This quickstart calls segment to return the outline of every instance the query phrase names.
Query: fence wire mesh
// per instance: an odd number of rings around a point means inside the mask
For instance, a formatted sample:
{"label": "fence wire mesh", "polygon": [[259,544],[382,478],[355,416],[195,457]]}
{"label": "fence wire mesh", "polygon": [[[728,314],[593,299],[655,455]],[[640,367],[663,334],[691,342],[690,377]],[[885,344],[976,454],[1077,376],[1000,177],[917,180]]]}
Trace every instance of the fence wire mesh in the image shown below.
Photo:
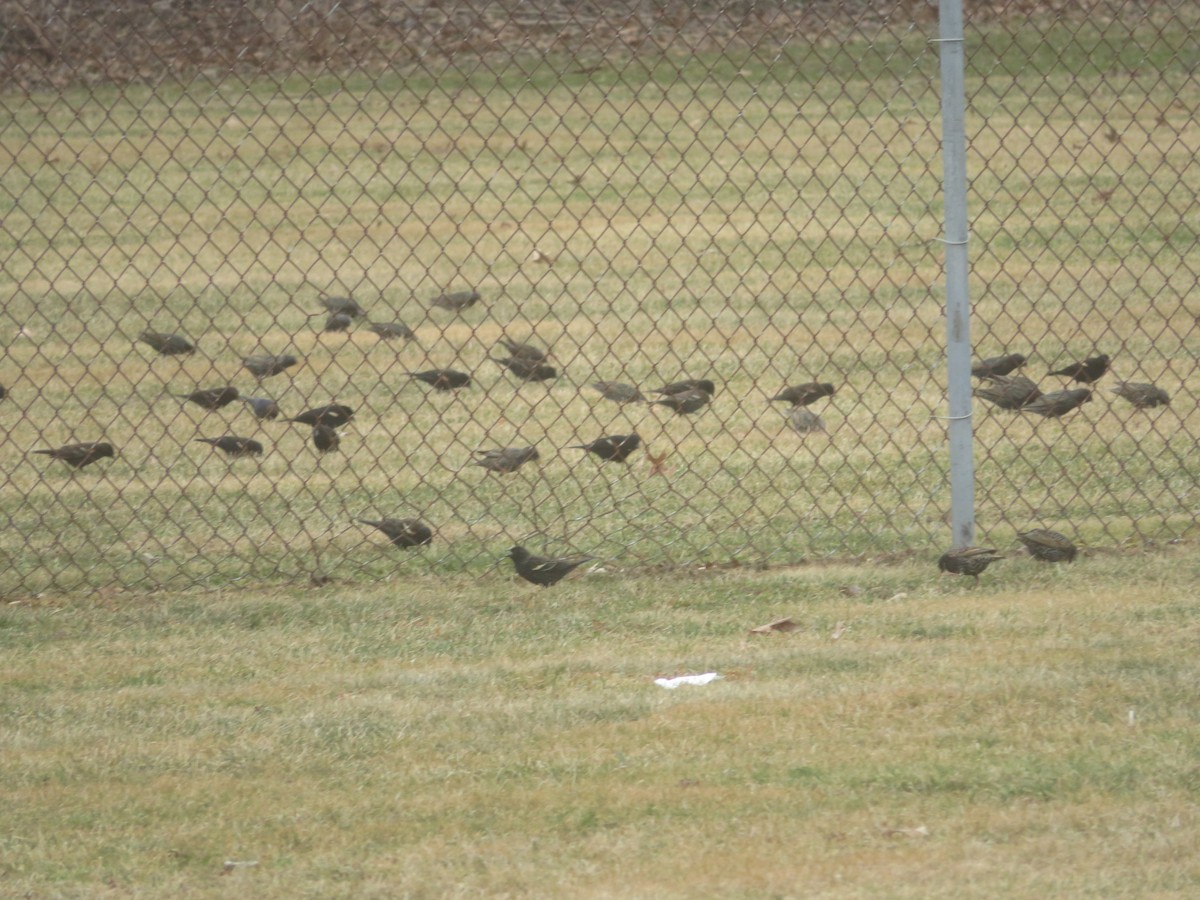
{"label": "fence wire mesh", "polygon": [[[109,585],[209,585],[297,576],[378,577],[429,569],[483,571],[516,542],[538,551],[587,551],[616,566],[783,562],[943,549],[948,533],[936,8],[924,3],[648,2],[427,3],[375,0],[112,4],[98,0],[0,2],[0,341],[3,594]],[[1198,190],[1200,15],[1193,3],[998,3],[966,9],[973,339],[978,359],[1021,353],[1029,383],[978,380],[974,421],[980,539],[1009,547],[1015,530],[1037,524],[1066,531],[1090,547],[1177,538],[1197,523]],[[432,542],[407,551],[363,520],[416,519],[430,526]],[[1046,373],[1102,353],[1112,364],[1093,384]],[[1090,399],[1058,417],[1054,392],[1079,387]],[[713,383],[674,395],[655,392],[684,379]],[[1118,384],[1154,384],[1171,402],[1154,406],[1154,394]],[[37,452],[88,442],[111,444],[49,455]],[[331,413],[288,421],[332,403],[353,414]]]}

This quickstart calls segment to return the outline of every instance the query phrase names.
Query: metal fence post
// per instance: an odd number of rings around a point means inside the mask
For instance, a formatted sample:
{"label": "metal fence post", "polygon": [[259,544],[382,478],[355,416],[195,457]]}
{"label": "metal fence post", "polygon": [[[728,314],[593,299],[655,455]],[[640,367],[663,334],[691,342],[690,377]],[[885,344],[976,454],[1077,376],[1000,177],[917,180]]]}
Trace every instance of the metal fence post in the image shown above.
{"label": "metal fence post", "polygon": [[943,142],[942,146],[946,259],[946,300],[949,438],[952,542],[954,546],[970,546],[974,541],[974,474],[972,453],[970,309],[968,291],[968,227],[966,194],[963,14],[961,0],[941,0],[939,7],[939,33]]}

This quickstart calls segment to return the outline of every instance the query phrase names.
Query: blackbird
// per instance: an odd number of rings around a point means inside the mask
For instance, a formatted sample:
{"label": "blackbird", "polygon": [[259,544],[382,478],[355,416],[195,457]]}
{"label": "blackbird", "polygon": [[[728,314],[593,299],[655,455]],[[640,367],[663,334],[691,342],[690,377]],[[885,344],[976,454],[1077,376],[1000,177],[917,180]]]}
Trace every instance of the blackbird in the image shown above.
{"label": "blackbird", "polygon": [[246,397],[242,397],[241,400],[250,406],[255,417],[260,420],[274,420],[279,417],[280,413],[277,403],[273,400],[268,398]]}
{"label": "blackbird", "polygon": [[700,388],[694,388],[665,396],[661,399],[652,401],[653,404],[666,406],[681,416],[697,412],[710,403],[712,399],[712,393]]}
{"label": "blackbird", "polygon": [[397,547],[407,549],[432,543],[433,532],[429,526],[415,518],[386,518],[379,520],[371,520],[360,518],[355,521],[375,527],[385,534],[393,545]]}
{"label": "blackbird", "polygon": [[1033,412],[1046,417],[1059,417],[1091,400],[1092,392],[1087,389],[1075,389],[1047,393],[1026,403],[1020,408],[1024,411]]}
{"label": "blackbird", "polygon": [[404,373],[429,385],[437,391],[450,391],[462,388],[471,383],[471,376],[465,373],[448,369],[435,369],[421,372],[408,372]]}
{"label": "blackbird", "polygon": [[703,391],[711,396],[715,394],[715,385],[713,381],[706,379],[699,380],[686,380],[672,383],[651,392],[665,396],[671,396],[696,390]]}
{"label": "blackbird", "polygon": [[825,430],[824,422],[815,414],[803,406],[795,405],[789,410],[787,415],[789,424],[793,430],[800,434]]}
{"label": "blackbird", "polygon": [[1063,376],[1069,377],[1078,383],[1089,384],[1094,383],[1109,370],[1110,358],[1106,353],[1094,357],[1088,358],[1080,362],[1075,362],[1061,369],[1049,372],[1050,375]]}
{"label": "blackbird", "polygon": [[387,340],[401,338],[407,341],[415,339],[415,334],[408,326],[398,323],[373,323],[369,324],[368,329],[382,339]]}
{"label": "blackbird", "polygon": [[462,291],[442,294],[429,301],[431,306],[454,312],[460,312],[475,304],[480,298],[480,294],[473,290]]}
{"label": "blackbird", "polygon": [[1018,538],[1034,558],[1043,561],[1050,562],[1073,561],[1077,553],[1077,549],[1073,542],[1063,534],[1054,531],[1043,529],[1035,529],[1025,532],[1018,533]]}
{"label": "blackbird", "polygon": [[111,458],[116,455],[112,444],[105,442],[88,442],[66,445],[55,449],[33,450],[35,454],[47,455],[54,459],[62,460],[73,468],[82,468],[102,458]]}
{"label": "blackbird", "polygon": [[587,444],[570,446],[566,449],[583,449],[606,461],[625,462],[629,456],[641,446],[641,438],[637,433],[626,435],[615,435],[602,437]]}
{"label": "blackbird", "polygon": [[636,387],[622,382],[610,381],[599,381],[589,385],[600,392],[604,398],[620,403],[626,403],[644,401],[644,397]]}
{"label": "blackbird", "polygon": [[186,395],[177,395],[207,410],[218,410],[230,404],[239,399],[239,393],[236,387],[227,386],[222,388],[197,390]]}
{"label": "blackbird", "polygon": [[986,376],[985,382],[973,390],[974,395],[991,402],[1001,409],[1018,410],[1042,396],[1042,392],[1032,380],[1022,375]]}
{"label": "blackbird", "polygon": [[162,355],[181,355],[193,353],[195,349],[194,345],[186,339],[179,335],[149,331],[145,331],[139,336],[138,340],[146,344]]}
{"label": "blackbird", "polygon": [[243,361],[244,367],[260,379],[283,373],[288,368],[297,364],[298,360],[295,356],[288,354],[286,355],[261,355],[245,357]]}
{"label": "blackbird", "polygon": [[353,321],[353,317],[345,313],[339,312],[331,315],[327,318],[323,330],[328,333],[344,332],[349,329]]}
{"label": "blackbird", "polygon": [[341,296],[324,297],[320,304],[332,315],[343,314],[352,318],[362,317],[366,315],[366,311],[355,301],[349,297]]}
{"label": "blackbird", "polygon": [[499,342],[509,353],[515,359],[527,360],[535,363],[542,363],[549,357],[547,352],[531,344],[515,341],[503,336]]}
{"label": "blackbird", "polygon": [[326,424],[318,424],[313,427],[312,436],[313,443],[318,452],[322,453],[326,453],[337,450],[340,444],[340,438],[334,428]]}
{"label": "blackbird", "polygon": [[973,365],[971,371],[972,375],[979,377],[1006,376],[1027,362],[1027,358],[1021,354],[1009,354],[983,359]]}
{"label": "blackbird", "polygon": [[502,473],[509,473],[514,472],[527,462],[540,459],[540,455],[535,447],[515,448],[509,448],[473,451],[481,457],[472,463],[493,472]]}
{"label": "blackbird", "polygon": [[556,378],[558,374],[557,370],[552,366],[528,358],[514,357],[506,359],[490,357],[493,361],[503,366],[523,380],[528,381],[544,381]]}
{"label": "blackbird", "polygon": [[1137,409],[1148,409],[1170,404],[1170,397],[1164,390],[1152,384],[1144,383],[1121,382],[1118,386],[1112,389],[1113,393],[1127,400]]}
{"label": "blackbird", "polygon": [[972,575],[975,579],[975,584],[978,584],[979,576],[991,563],[1004,558],[993,549],[969,547],[960,549],[953,549],[943,554],[938,561],[938,567],[941,571],[961,575]]}
{"label": "blackbird", "polygon": [[264,450],[262,443],[252,439],[234,436],[225,436],[218,438],[198,438],[195,442],[204,443],[219,449],[230,457],[259,456],[263,454]]}
{"label": "blackbird", "polygon": [[346,424],[353,418],[354,412],[350,407],[338,404],[332,404],[316,408],[308,411],[299,416],[286,421],[314,426],[321,424],[334,428],[340,427]]}
{"label": "blackbird", "polygon": [[0,385],[0,401],[6,398],[8,394],[7,390],[4,386]]}
{"label": "blackbird", "polygon": [[555,584],[580,565],[595,559],[592,555],[569,558],[551,558],[532,555],[522,546],[513,546],[507,555],[513,562],[518,575],[531,583],[545,587]]}
{"label": "blackbird", "polygon": [[813,382],[795,385],[788,387],[780,393],[770,399],[774,401],[784,401],[790,403],[794,406],[806,406],[821,398],[834,395],[835,389],[834,385],[830,383],[817,383]]}

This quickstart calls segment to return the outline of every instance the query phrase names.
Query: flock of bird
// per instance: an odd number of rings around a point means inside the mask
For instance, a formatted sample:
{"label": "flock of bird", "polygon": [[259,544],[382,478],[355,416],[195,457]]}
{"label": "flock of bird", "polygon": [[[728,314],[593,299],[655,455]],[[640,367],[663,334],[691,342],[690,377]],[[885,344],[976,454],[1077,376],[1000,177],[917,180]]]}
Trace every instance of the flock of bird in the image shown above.
{"label": "flock of bird", "polygon": [[[1028,361],[1023,354],[1008,354],[978,361],[971,373],[982,381],[973,394],[1001,409],[1028,412],[1056,419],[1093,399],[1089,387],[1043,393],[1034,381],[1014,372]],[[622,382],[598,381],[590,385],[605,398],[620,404],[646,402],[667,408],[679,415],[694,415],[710,404],[718,388],[711,379],[686,379],[649,391],[657,398],[649,401],[637,387]],[[545,349],[502,337],[498,343],[508,355],[489,357],[520,380],[530,382],[548,381],[559,376]],[[836,393],[833,383],[809,382],[788,387],[770,399],[789,404],[788,421],[798,433],[824,429],[824,423],[807,407]],[[310,427],[312,444],[322,455],[340,448],[338,429],[353,419],[354,409],[334,402],[285,420]],[[508,553],[519,576],[535,584],[550,586],[593,557],[539,557],[516,545]],[[238,401],[246,404],[258,420],[277,420],[281,414],[277,403],[268,397],[245,397],[233,386],[198,389],[178,396],[207,410],[218,410]],[[433,528],[418,519],[408,518],[357,519],[381,531],[394,546],[413,549],[433,541]],[[1071,540],[1058,532],[1036,529],[1017,535],[1036,559],[1052,562],[1073,560],[1077,551]],[[993,549],[972,547],[949,550],[937,563],[942,572],[978,577],[991,563],[1004,558]],[[112,444],[102,440],[35,450],[78,470],[117,454]],[[603,436],[567,449],[581,449],[607,462],[624,463],[643,445],[637,432]],[[511,473],[540,456],[535,447],[512,447],[477,451],[473,464],[498,473]],[[348,297],[325,297],[321,302],[327,315],[324,331],[345,331],[367,311]],[[1110,370],[1110,357],[1104,353],[1047,373],[1092,386]],[[456,392],[472,384],[472,375],[448,368],[403,373],[440,392]],[[1121,382],[1112,391],[1141,410],[1169,404],[1168,394],[1153,384]],[[194,438],[233,458],[263,455],[265,446],[258,440],[235,435]],[[300,361],[292,354],[245,356],[243,366],[260,381],[283,373]],[[182,335],[147,330],[138,339],[163,356],[181,356],[195,352],[195,345]],[[458,314],[479,301],[479,293],[473,290],[442,294],[431,301],[431,306]],[[368,329],[383,339],[412,340],[416,335],[404,323],[367,323]],[[0,400],[8,392],[0,385]]]}

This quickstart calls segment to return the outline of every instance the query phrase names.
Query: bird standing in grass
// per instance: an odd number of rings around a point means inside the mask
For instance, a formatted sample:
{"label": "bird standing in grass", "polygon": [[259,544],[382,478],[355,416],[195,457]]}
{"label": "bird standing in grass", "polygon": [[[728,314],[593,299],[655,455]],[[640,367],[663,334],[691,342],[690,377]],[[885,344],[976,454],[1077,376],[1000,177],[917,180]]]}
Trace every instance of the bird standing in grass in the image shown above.
{"label": "bird standing in grass", "polygon": [[471,463],[493,472],[502,473],[511,473],[516,471],[527,462],[537,460],[541,457],[536,447],[528,447],[520,448],[515,447],[509,448],[474,451],[480,458]]}
{"label": "bird standing in grass", "polygon": [[1152,384],[1145,383],[1122,382],[1111,391],[1128,401],[1137,409],[1149,409],[1170,404],[1170,397],[1164,390]]}
{"label": "bird standing in grass", "polygon": [[260,420],[274,420],[278,418],[280,414],[279,408],[275,400],[269,398],[247,397],[241,397],[241,401],[249,405],[256,418]]}
{"label": "bird standing in grass", "polygon": [[672,396],[692,391],[703,391],[711,396],[715,395],[715,383],[707,378],[697,380],[685,380],[668,384],[661,388],[652,390],[651,392],[662,396]]}
{"label": "bird standing in grass", "polygon": [[433,532],[430,527],[418,519],[412,518],[386,518],[379,520],[371,520],[360,518],[355,521],[375,527],[383,533],[394,546],[404,549],[410,549],[432,543]]}
{"label": "bird standing in grass", "polygon": [[1094,383],[1108,371],[1110,366],[1110,357],[1106,354],[1101,354],[1081,361],[1072,363],[1061,369],[1049,372],[1050,375],[1068,377],[1079,383],[1088,384]]}
{"label": "bird standing in grass", "polygon": [[145,331],[139,336],[138,340],[148,345],[160,354],[169,356],[189,354],[194,352],[195,348],[193,344],[181,336],[173,334],[150,331]]}
{"label": "bird standing in grass", "polygon": [[985,378],[999,376],[1006,376],[1027,362],[1027,358],[1021,354],[1010,354],[982,359],[973,365],[971,371],[973,376]]}
{"label": "bird standing in grass", "polygon": [[645,398],[637,388],[626,383],[613,381],[599,381],[591,384],[590,386],[601,393],[604,398],[620,403],[626,403],[643,401]]}
{"label": "bird standing in grass", "polygon": [[1045,529],[1035,529],[1018,533],[1018,538],[1034,558],[1046,562],[1072,562],[1077,554],[1077,548],[1071,540],[1061,533]]}
{"label": "bird standing in grass", "polygon": [[244,367],[260,379],[280,374],[288,368],[297,364],[298,360],[295,356],[288,354],[282,355],[264,355],[248,356],[243,359]]}
{"label": "bird standing in grass", "polygon": [[230,404],[239,399],[239,393],[237,388],[230,386],[219,388],[198,390],[185,395],[177,395],[182,398],[210,411],[218,410]]}
{"label": "bird standing in grass", "polygon": [[338,312],[329,316],[326,320],[323,330],[328,333],[345,332],[351,327],[353,321],[353,317],[345,313]]}
{"label": "bird standing in grass", "polygon": [[422,382],[437,391],[446,392],[463,388],[471,383],[471,377],[466,373],[448,369],[435,369],[421,372],[409,372],[403,373]]}
{"label": "bird standing in grass", "polygon": [[530,553],[522,546],[513,546],[507,555],[513,561],[517,574],[525,580],[543,587],[548,587],[558,582],[577,567],[596,558],[592,556],[586,556],[567,558],[554,558],[537,556]]}
{"label": "bird standing in grass", "polygon": [[602,460],[616,462],[625,462],[631,454],[641,446],[641,438],[637,433],[626,435],[615,435],[602,437],[584,445],[572,445],[566,449],[583,449],[597,456]]}
{"label": "bird standing in grass", "polygon": [[264,451],[263,445],[258,441],[248,438],[233,436],[224,436],[219,438],[198,438],[195,442],[205,443],[220,450],[232,458],[248,456],[261,456]]}
{"label": "bird standing in grass", "polygon": [[825,427],[823,420],[810,410],[803,406],[795,405],[788,410],[787,416],[790,427],[799,434],[824,431]]}
{"label": "bird standing in grass", "polygon": [[322,454],[331,452],[337,450],[340,445],[340,437],[334,428],[324,424],[318,424],[313,427],[312,436],[312,440],[315,448]]}
{"label": "bird standing in grass", "polygon": [[986,400],[1004,410],[1019,410],[1041,397],[1042,393],[1032,380],[1023,375],[1003,376],[986,376],[985,382],[973,390],[974,395]]}
{"label": "bird standing in grass", "polygon": [[1092,393],[1089,389],[1075,389],[1062,391],[1050,392],[1023,404],[1020,408],[1024,411],[1032,412],[1050,418],[1060,417],[1082,405],[1091,401]]}
{"label": "bird standing in grass", "polygon": [[286,421],[314,426],[323,424],[336,429],[346,424],[352,419],[354,412],[350,407],[339,404],[332,404],[315,408]]}
{"label": "bird standing in grass", "polygon": [[440,294],[429,302],[431,306],[453,312],[461,312],[478,302],[481,295],[476,291],[470,290]]}
{"label": "bird standing in grass", "polygon": [[938,561],[938,567],[941,571],[953,574],[974,576],[976,586],[979,580],[979,576],[991,563],[1004,558],[993,549],[968,547],[948,551],[941,556]]}
{"label": "bird standing in grass", "polygon": [[399,338],[410,341],[415,339],[415,334],[409,327],[401,323],[372,323],[368,325],[368,329],[382,339],[387,340]]}
{"label": "bird standing in grass", "polygon": [[795,406],[806,406],[824,397],[831,396],[835,393],[835,386],[830,383],[817,383],[813,382],[790,386],[770,399],[773,401],[785,401]]}
{"label": "bird standing in grass", "polygon": [[512,358],[526,360],[536,363],[545,362],[549,354],[540,348],[528,343],[515,341],[503,336],[498,343],[506,349]]}
{"label": "bird standing in grass", "polygon": [[112,458],[116,455],[112,444],[105,442],[88,442],[66,445],[53,449],[33,450],[35,454],[47,455],[54,459],[61,460],[71,467],[77,469],[87,466],[103,458]]}
{"label": "bird standing in grass", "polygon": [[679,415],[688,415],[698,412],[712,401],[712,393],[699,388],[693,388],[664,396],[660,399],[652,401],[652,404],[665,406]]}
{"label": "bird standing in grass", "polygon": [[342,296],[330,296],[322,298],[320,302],[327,312],[332,315],[342,314],[354,318],[366,316],[366,312],[353,298]]}
{"label": "bird standing in grass", "polygon": [[554,367],[532,359],[514,356],[506,359],[491,357],[493,361],[503,366],[523,380],[533,382],[551,380],[557,377],[558,373]]}

